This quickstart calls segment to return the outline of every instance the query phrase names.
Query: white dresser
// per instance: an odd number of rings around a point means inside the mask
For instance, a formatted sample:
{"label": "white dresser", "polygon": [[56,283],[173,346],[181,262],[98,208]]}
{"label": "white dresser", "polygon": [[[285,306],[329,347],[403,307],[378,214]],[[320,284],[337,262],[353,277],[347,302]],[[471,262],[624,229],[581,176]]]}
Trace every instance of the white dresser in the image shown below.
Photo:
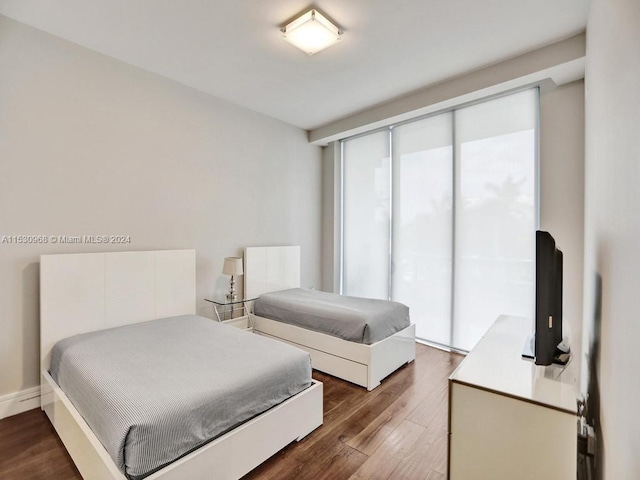
{"label": "white dresser", "polygon": [[542,367],[521,358],[522,349],[532,330],[532,320],[514,316],[501,316],[452,374],[449,381],[449,479],[454,480],[505,480],[509,479],[528,480],[572,480],[576,478],[577,439],[577,395],[578,375],[573,360],[565,367],[557,366]]}

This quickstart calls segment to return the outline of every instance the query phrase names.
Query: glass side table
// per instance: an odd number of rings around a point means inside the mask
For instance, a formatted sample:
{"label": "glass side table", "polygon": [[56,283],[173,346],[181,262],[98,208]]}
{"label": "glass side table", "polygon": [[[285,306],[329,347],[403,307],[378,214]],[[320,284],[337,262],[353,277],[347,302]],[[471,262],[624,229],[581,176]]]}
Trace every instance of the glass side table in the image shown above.
{"label": "glass side table", "polygon": [[235,300],[228,300],[225,295],[216,295],[204,300],[213,304],[215,314],[218,322],[229,324],[236,327],[246,329],[252,329],[249,309],[252,302],[259,297],[243,298],[239,298]]}

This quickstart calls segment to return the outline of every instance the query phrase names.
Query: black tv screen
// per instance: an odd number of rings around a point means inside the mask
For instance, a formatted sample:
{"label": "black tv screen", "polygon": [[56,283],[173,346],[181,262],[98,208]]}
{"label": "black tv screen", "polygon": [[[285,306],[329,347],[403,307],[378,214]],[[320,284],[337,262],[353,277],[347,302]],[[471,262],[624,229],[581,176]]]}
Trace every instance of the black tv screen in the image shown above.
{"label": "black tv screen", "polygon": [[556,352],[556,348],[562,341],[562,286],[563,254],[556,246],[554,239],[547,231],[536,231],[536,269],[535,342],[534,348],[535,364],[540,365],[549,365],[553,363]]}

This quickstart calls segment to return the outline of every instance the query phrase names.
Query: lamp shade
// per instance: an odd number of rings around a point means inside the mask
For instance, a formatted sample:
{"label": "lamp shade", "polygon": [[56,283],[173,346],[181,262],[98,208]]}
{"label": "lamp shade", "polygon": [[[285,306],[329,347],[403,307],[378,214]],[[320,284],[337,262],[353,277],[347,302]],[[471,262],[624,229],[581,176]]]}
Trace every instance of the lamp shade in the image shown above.
{"label": "lamp shade", "polygon": [[224,261],[222,273],[225,275],[243,275],[243,262],[241,257],[225,257]]}
{"label": "lamp shade", "polygon": [[284,39],[293,45],[311,55],[332,45],[339,41],[343,33],[340,29],[315,9],[311,9],[281,29]]}

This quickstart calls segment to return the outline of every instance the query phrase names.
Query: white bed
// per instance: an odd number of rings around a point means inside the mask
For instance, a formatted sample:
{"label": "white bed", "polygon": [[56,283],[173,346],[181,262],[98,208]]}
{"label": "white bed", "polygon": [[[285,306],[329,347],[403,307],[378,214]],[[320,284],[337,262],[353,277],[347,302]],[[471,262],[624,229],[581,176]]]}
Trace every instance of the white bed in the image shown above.
{"label": "white bed", "polygon": [[[372,390],[386,377],[405,364],[415,360],[415,328],[414,324],[384,339],[370,345],[345,340],[329,335],[251,314],[251,318],[255,333],[281,340],[303,349],[311,354],[313,368],[335,376]],[[300,287],[300,246],[281,246],[277,247],[245,247],[245,298],[255,298],[265,293],[274,291]]]}
{"label": "white bed", "polygon": [[[195,313],[195,250],[173,250],[166,251],[128,252],[41,256],[41,374],[42,406],[83,477],[87,479],[126,480],[109,455],[70,401],[48,374],[52,346],[59,340],[73,335],[170,316]],[[322,383],[314,382],[311,387],[149,476],[148,480],[199,479],[211,478],[211,472],[215,470],[217,479],[238,479],[294,440],[299,440],[322,424]]]}

